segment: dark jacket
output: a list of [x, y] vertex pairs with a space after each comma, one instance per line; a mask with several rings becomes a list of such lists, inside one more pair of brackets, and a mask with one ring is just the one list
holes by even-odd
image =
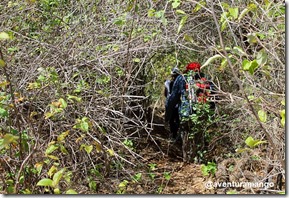
[[166, 105], [165, 108], [166, 108], [165, 121], [167, 122], [169, 121], [171, 117], [175, 107], [180, 104], [181, 100], [180, 99], [181, 95], [184, 93], [185, 89], [185, 81], [182, 75], [179, 75], [174, 82], [171, 92], [170, 96], [167, 99]]

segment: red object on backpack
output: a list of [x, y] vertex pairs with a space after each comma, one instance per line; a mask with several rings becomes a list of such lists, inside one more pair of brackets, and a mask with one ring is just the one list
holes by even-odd
[[189, 63], [186, 67], [186, 71], [192, 70], [196, 72], [199, 72], [201, 67], [201, 65], [197, 62], [191, 62], [193, 63]]

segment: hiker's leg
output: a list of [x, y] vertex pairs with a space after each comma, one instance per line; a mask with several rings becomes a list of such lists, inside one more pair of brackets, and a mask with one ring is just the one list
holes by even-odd
[[178, 110], [176, 107], [173, 112], [172, 117], [170, 121], [170, 128], [171, 134], [173, 139], [176, 139], [177, 137], [177, 135], [179, 127], [179, 119]]

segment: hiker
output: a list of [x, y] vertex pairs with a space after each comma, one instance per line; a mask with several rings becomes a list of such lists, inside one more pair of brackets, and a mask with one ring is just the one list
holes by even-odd
[[[182, 75], [178, 75], [175, 80], [169, 96], [166, 103], [166, 107], [165, 122], [169, 122], [173, 117], [178, 117], [179, 121], [178, 128], [181, 128], [181, 132], [186, 131], [188, 134], [190, 127], [186, 121], [193, 112], [193, 104], [198, 103], [206, 103], [211, 91], [213, 91], [213, 84], [205, 78], [205, 74], [201, 72], [201, 65], [196, 62], [192, 62], [187, 65], [185, 70]], [[212, 102], [209, 102], [210, 108], [214, 109], [216, 105]], [[181, 138], [181, 133], [177, 133], [176, 140]], [[178, 107], [178, 111], [175, 110], [176, 106]], [[186, 146], [184, 142], [181, 143]], [[184, 140], [182, 136], [183, 141]]]
[[[167, 123], [169, 126], [170, 133], [170, 137], [171, 139], [175, 139], [177, 138], [177, 134], [179, 127], [180, 120], [179, 119], [178, 108], [178, 104], [176, 104], [172, 109], [172, 114], [170, 117], [170, 118]], [[168, 100], [171, 94], [171, 93], [173, 86], [174, 83], [176, 79], [180, 74], [180, 73], [179, 69], [175, 67], [175, 68], [172, 69], [171, 74], [171, 79], [165, 81], [165, 90], [166, 104]]]

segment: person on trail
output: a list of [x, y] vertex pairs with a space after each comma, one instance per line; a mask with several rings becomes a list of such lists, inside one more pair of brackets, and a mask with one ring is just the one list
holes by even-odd
[[[169, 125], [171, 139], [176, 139], [180, 121], [179, 119], [178, 108], [178, 104], [176, 104], [172, 109], [172, 116], [171, 114], [169, 121], [168, 119], [167, 125]], [[180, 74], [180, 73], [179, 69], [175, 67], [175, 68], [172, 69], [171, 74], [171, 79], [165, 81], [165, 90], [166, 104], [171, 94], [172, 89], [175, 81], [176, 79]]]
[[[171, 120], [177, 117], [178, 123], [178, 130], [183, 118], [189, 116], [193, 111], [191, 102], [192, 103], [200, 102], [205, 103], [207, 102], [208, 93], [202, 90], [208, 89], [212, 90], [213, 84], [211, 83], [208, 84], [204, 73], [201, 72], [201, 65], [197, 62], [192, 62], [187, 65], [185, 70], [182, 75], [180, 73], [174, 81], [172, 88], [166, 102], [165, 110], [166, 108], [165, 117], [165, 123], [171, 122]], [[188, 90], [188, 86], [187, 77], [189, 76], [193, 76], [192, 78], [198, 88], [193, 88], [196, 93], [191, 94], [191, 99], [189, 102], [186, 91]], [[172, 131], [173, 133], [173, 137], [176, 141], [180, 137], [180, 133], [176, 131]], [[214, 108], [214, 103], [210, 103], [211, 108]], [[201, 83], [206, 82], [207, 83]]]

